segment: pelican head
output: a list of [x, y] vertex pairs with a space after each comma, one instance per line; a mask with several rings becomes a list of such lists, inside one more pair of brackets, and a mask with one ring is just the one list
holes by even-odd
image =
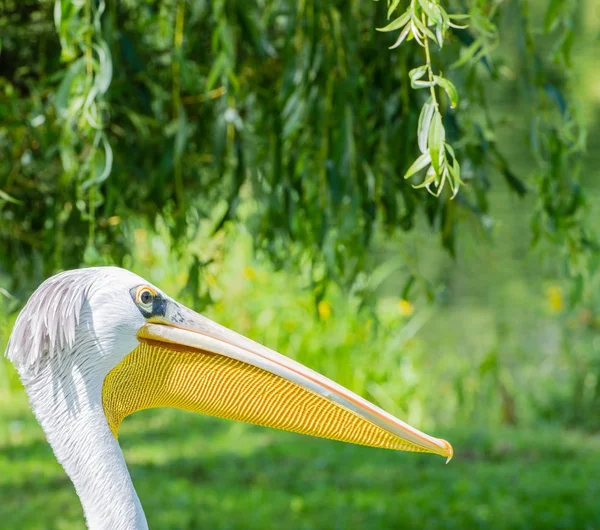
[[64, 272], [48, 279], [33, 294], [16, 320], [6, 353], [19, 372], [33, 410], [57, 458], [73, 482], [80, 499], [89, 528], [123, 530], [148, 528], [145, 517], [117, 440], [120, 422], [135, 411], [156, 407], [172, 407], [340, 441], [404, 451], [429, 452], [452, 458], [451, 444], [423, 433], [305, 366], [236, 333], [179, 304], [155, 286], [135, 274], [117, 267], [99, 267]]

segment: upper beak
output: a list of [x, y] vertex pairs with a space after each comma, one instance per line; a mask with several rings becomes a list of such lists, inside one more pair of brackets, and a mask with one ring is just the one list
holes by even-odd
[[446, 441], [425, 434], [329, 379], [295, 361], [257, 343], [175, 302], [170, 301], [163, 316], [153, 318], [138, 331], [140, 345], [107, 375], [103, 390], [103, 402], [108, 421], [115, 434], [122, 418], [138, 409], [160, 406], [171, 406], [311, 435], [377, 447], [439, 454], [450, 460], [453, 454], [452, 446]]

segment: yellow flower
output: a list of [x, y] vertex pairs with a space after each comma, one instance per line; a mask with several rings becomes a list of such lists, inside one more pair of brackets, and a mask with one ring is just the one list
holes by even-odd
[[398, 308], [399, 312], [401, 315], [406, 317], [410, 316], [414, 313], [415, 309], [412, 303], [407, 300], [403, 299], [401, 299], [398, 304]]
[[550, 309], [552, 313], [557, 313], [561, 312], [564, 308], [564, 300], [562, 288], [557, 286], [551, 286], [546, 289], [547, 302]]
[[243, 274], [245, 278], [246, 279], [251, 281], [255, 279], [256, 278], [256, 274], [255, 270], [251, 267], [250, 266], [246, 266], [243, 270]]
[[110, 226], [116, 226], [121, 223], [121, 218], [118, 216], [110, 216], [106, 221], [107, 225]]
[[330, 305], [327, 301], [323, 300], [321, 300], [318, 304], [317, 308], [318, 310], [319, 315], [322, 320], [328, 320], [332, 314], [332, 310]]

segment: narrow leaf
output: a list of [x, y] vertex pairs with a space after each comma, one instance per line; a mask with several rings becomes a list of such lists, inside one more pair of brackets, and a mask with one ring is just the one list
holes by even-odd
[[59, 114], [63, 113], [67, 108], [69, 104], [69, 98], [73, 81], [83, 70], [84, 65], [82, 59], [79, 59], [70, 65], [61, 82], [55, 96], [54, 103]]
[[563, 7], [565, 3], [564, 0], [550, 0], [545, 16], [544, 25], [544, 31], [548, 32], [552, 31], [556, 26], [557, 21]]
[[444, 26], [442, 25], [437, 25], [436, 28], [436, 36], [438, 44], [441, 48], [443, 47], [444, 33]]
[[[106, 137], [105, 133], [100, 133], [100, 140], [103, 146], [104, 156], [98, 156], [100, 152], [95, 150], [93, 169], [93, 176], [82, 184], [81, 188], [84, 190], [88, 189], [91, 185], [98, 185], [105, 181], [110, 175], [113, 163], [113, 152], [107, 137]], [[102, 164], [102, 158], [104, 159]]]
[[411, 85], [415, 88], [416, 88], [416, 83], [424, 76], [427, 71], [427, 65], [423, 65], [421, 66], [413, 69], [409, 71], [409, 77], [411, 81]]
[[400, 33], [397, 40], [396, 41], [389, 49], [394, 49], [401, 45], [404, 40], [409, 33], [411, 27], [408, 23]]
[[94, 48], [98, 56], [98, 70], [95, 77], [94, 82], [98, 94], [101, 95], [105, 93], [108, 89], [112, 80], [113, 72], [112, 60], [109, 47], [105, 41], [101, 40], [99, 45], [95, 45]]
[[482, 45], [479, 39], [470, 44], [463, 52], [461, 49], [461, 57], [455, 62], [451, 65], [451, 68], [457, 68], [462, 66], [473, 60], [477, 53], [482, 49]]
[[57, 31], [61, 31], [60, 30], [62, 15], [62, 7], [61, 0], [55, 0], [54, 8], [53, 13], [54, 19], [54, 23], [57, 30]]
[[208, 92], [214, 88], [217, 82], [225, 70], [227, 57], [222, 52], [213, 64], [209, 73], [207, 82], [205, 90]]
[[419, 189], [425, 187], [429, 190], [429, 186], [436, 181], [437, 177], [435, 171], [432, 166], [430, 167], [426, 174], [426, 177], [424, 181], [418, 184], [414, 184], [413, 187], [415, 189]]
[[386, 32], [395, 31], [406, 25], [410, 18], [410, 13], [408, 10], [386, 26], [382, 28], [377, 28], [377, 31]]
[[453, 22], [449, 21], [448, 22], [448, 26], [457, 29], [467, 29], [468, 27], [468, 25], [467, 24], [463, 25], [454, 24]]
[[407, 179], [423, 169], [431, 163], [430, 153], [425, 153], [420, 156], [417, 159], [409, 168], [404, 176], [405, 179]]
[[425, 36], [429, 37], [432, 41], [436, 42], [437, 40], [434, 34], [426, 26], [419, 18], [413, 17], [413, 20], [415, 24], [418, 28], [420, 32], [422, 32]]
[[445, 134], [441, 118], [439, 111], [436, 111], [433, 117], [431, 126], [429, 131], [428, 142], [429, 153], [431, 157], [432, 166], [436, 174], [440, 174], [440, 155]]
[[416, 40], [419, 45], [423, 47], [424, 46], [423, 37], [420, 33], [418, 28], [415, 24], [415, 19], [413, 16], [410, 23], [411, 27], [411, 36]]
[[444, 89], [450, 100], [451, 106], [453, 109], [457, 106], [459, 98], [457, 90], [455, 86], [452, 82], [447, 79], [440, 76], [434, 76], [435, 79], [438, 85]]
[[19, 201], [0, 189], [0, 200], [1, 200], [12, 203], [18, 205], [22, 204], [22, 201]]
[[427, 144], [429, 131], [435, 108], [435, 104], [432, 98], [430, 96], [429, 98], [423, 107], [420, 114], [418, 124], [418, 140], [419, 150], [423, 153], [427, 153]]
[[388, 19], [389, 19], [399, 5], [401, 0], [393, 0], [389, 6], [387, 15]]
[[428, 0], [419, 0], [419, 3], [425, 13], [431, 20], [437, 24], [442, 24], [442, 15], [439, 7]]

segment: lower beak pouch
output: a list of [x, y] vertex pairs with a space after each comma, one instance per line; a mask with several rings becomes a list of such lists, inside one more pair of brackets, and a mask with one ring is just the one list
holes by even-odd
[[420, 432], [324, 377], [275, 352], [276, 358], [266, 359], [258, 353], [209, 337], [198, 337], [199, 333], [148, 323], [139, 333], [140, 344], [107, 375], [103, 388], [103, 405], [109, 426], [116, 438], [120, 423], [127, 416], [139, 410], [160, 407], [171, 407], [314, 436], [369, 446], [408, 451], [432, 452], [451, 458], [452, 448], [449, 443]]

